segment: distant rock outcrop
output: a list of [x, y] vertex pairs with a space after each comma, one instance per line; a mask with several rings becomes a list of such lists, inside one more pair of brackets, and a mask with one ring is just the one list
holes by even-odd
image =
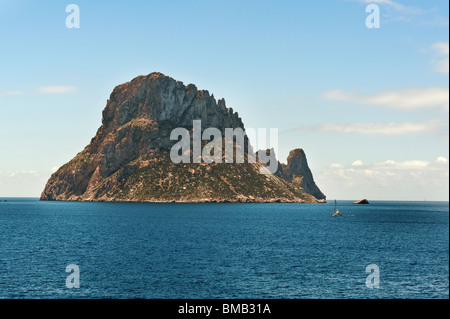
[[364, 199], [356, 201], [355, 200], [354, 204], [369, 204], [369, 201], [367, 199]]
[[280, 171], [272, 175], [259, 174], [260, 163], [227, 164], [184, 163], [176, 164], [171, 161], [169, 153], [175, 142], [170, 139], [171, 132], [174, 128], [183, 127], [192, 132], [194, 120], [202, 120], [202, 130], [209, 127], [217, 128], [223, 133], [226, 128], [244, 128], [241, 118], [233, 109], [227, 107], [223, 99], [217, 101], [208, 91], [198, 89], [192, 84], [186, 85], [160, 73], [152, 73], [147, 76], [140, 76], [114, 89], [103, 112], [102, 124], [88, 146], [51, 176], [41, 196], [41, 200], [98, 201], [205, 202], [315, 202], [325, 198], [315, 184], [308, 166], [304, 152], [300, 150], [291, 151], [287, 165], [279, 164]]

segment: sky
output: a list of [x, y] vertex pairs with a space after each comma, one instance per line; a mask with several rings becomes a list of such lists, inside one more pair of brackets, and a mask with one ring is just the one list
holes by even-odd
[[[417, 200], [448, 200], [449, 196], [449, 3], [445, 0], [405, 0], [239, 1], [173, 0], [161, 1], [139, 0], [124, 1], [50, 0], [0, 0], [0, 197], [39, 197], [51, 173], [70, 160], [88, 144], [101, 124], [101, 113], [114, 87], [135, 77], [157, 71], [210, 92], [218, 99], [225, 98], [227, 105], [237, 111], [248, 128], [278, 128], [278, 159], [285, 163], [290, 150], [303, 147], [316, 182], [328, 199]], [[380, 28], [367, 28], [366, 21], [373, 12], [365, 12], [368, 4], [377, 4], [380, 15]], [[80, 28], [67, 28], [68, 4], [76, 4], [79, 9]]]

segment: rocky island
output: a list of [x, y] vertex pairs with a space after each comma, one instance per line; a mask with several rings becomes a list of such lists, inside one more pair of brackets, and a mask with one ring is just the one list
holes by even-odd
[[174, 163], [170, 157], [170, 149], [177, 142], [170, 139], [171, 131], [180, 126], [192, 131], [193, 120], [202, 120], [203, 128], [213, 127], [223, 132], [227, 128], [245, 128], [242, 120], [232, 108], [227, 108], [224, 99], [216, 100], [207, 90], [198, 90], [194, 84], [186, 85], [160, 73], [152, 73], [146, 76], [140, 76], [127, 83], [117, 86], [111, 94], [102, 115], [102, 124], [89, 144], [69, 162], [58, 169], [49, 179], [41, 196], [40, 200], [79, 201], [114, 201], [167, 202], [325, 202], [325, 196], [316, 185], [308, 165], [304, 151], [300, 149], [291, 151], [286, 164], [278, 163], [278, 171], [274, 174], [260, 174], [261, 163]]

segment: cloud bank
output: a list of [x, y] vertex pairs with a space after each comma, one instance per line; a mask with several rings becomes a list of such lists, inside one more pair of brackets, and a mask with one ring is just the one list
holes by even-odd
[[[445, 156], [440, 156], [435, 161], [413, 160], [400, 161], [388, 160], [382, 162], [367, 165], [360, 160], [356, 160], [350, 164], [332, 163], [323, 171], [318, 173], [315, 179], [318, 184], [323, 186], [323, 190], [331, 199], [334, 194], [341, 194], [342, 198], [354, 200], [369, 197], [374, 199], [397, 200], [448, 200], [449, 184], [449, 161]], [[418, 194], [422, 194], [420, 198], [414, 198], [412, 194]]]
[[295, 129], [292, 131], [317, 131], [328, 132], [351, 133], [370, 135], [395, 135], [418, 134], [422, 134], [426, 133], [439, 135], [445, 137], [448, 130], [448, 120], [437, 119], [433, 120], [418, 122], [401, 122], [379, 123], [326, 123], [309, 126], [306, 126]]
[[440, 87], [431, 87], [427, 88], [416, 88], [393, 91], [386, 91], [369, 95], [360, 95], [336, 89], [327, 91], [322, 94], [322, 98], [329, 100], [342, 101], [390, 108], [407, 111], [412, 111], [427, 110], [447, 112], [449, 111], [449, 89]]

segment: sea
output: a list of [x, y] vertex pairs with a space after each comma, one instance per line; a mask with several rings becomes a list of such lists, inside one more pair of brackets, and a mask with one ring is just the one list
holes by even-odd
[[0, 198], [0, 298], [9, 299], [255, 299], [449, 299], [449, 202], [371, 201], [370, 205], [355, 205], [350, 201], [337, 201], [342, 216], [331, 216], [335, 201], [324, 204], [194, 203], [105, 203], [83, 202], [44, 202], [34, 198]]

